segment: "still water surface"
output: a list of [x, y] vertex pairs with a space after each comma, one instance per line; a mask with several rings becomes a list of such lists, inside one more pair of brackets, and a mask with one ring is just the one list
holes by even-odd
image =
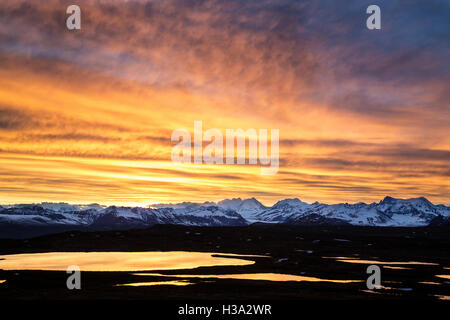
[[185, 269], [197, 268], [203, 266], [207, 267], [214, 266], [240, 266], [251, 265], [256, 262], [239, 258], [251, 258], [255, 256], [198, 252], [171, 251], [169, 252], [54, 252], [22, 254], [0, 255], [0, 269], [7, 270], [34, 270], [63, 271], [67, 270], [68, 266], [75, 265], [79, 266], [82, 271], [135, 271], [158, 270]]
[[[226, 279], [249, 280], [279, 281], [285, 282], [286, 281], [295, 281], [299, 282], [303, 281], [310, 282], [321, 282], [344, 283], [349, 283], [362, 282], [362, 280], [335, 280], [315, 277], [307, 276], [296, 275], [275, 273], [255, 273], [233, 274], [222, 274], [198, 275], [192, 274], [174, 275], [170, 275], [155, 273], [136, 273], [133, 275], [144, 276], [160, 276], [180, 278], [198, 278], [207, 279], [211, 278], [216, 279]], [[140, 282], [144, 285], [144, 282]]]

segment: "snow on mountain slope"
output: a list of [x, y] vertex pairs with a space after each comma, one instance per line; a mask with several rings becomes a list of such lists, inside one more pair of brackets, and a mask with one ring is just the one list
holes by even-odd
[[38, 205], [42, 207], [45, 209], [51, 210], [59, 212], [70, 212], [86, 210], [92, 209], [99, 210], [105, 208], [104, 206], [100, 206], [99, 204], [77, 205], [73, 205], [65, 203], [54, 203], [44, 202]]
[[225, 209], [232, 210], [238, 213], [243, 217], [249, 221], [253, 222], [254, 221], [259, 221], [256, 215], [262, 211], [267, 208], [254, 198], [246, 199], [242, 200], [241, 198], [234, 198], [230, 200], [228, 198], [217, 203], [218, 207]]
[[183, 209], [187, 213], [191, 213], [197, 211], [196, 215], [200, 214], [203, 212], [205, 207], [215, 206], [222, 209], [226, 211], [233, 211], [237, 213], [250, 222], [255, 221], [260, 221], [256, 217], [257, 214], [267, 208], [254, 198], [246, 199], [242, 200], [241, 198], [234, 198], [232, 199], [227, 199], [217, 202], [219, 203], [209, 202], [200, 203], [188, 202], [184, 202], [176, 204], [160, 204], [152, 205], [153, 208], [172, 208], [176, 210], [176, 212], [181, 213]]
[[213, 202], [196, 203], [192, 202], [181, 202], [183, 203], [178, 203], [172, 204], [174, 203], [166, 204], [157, 204], [150, 206], [153, 208], [157, 209], [162, 208], [166, 208], [181, 209], [198, 207], [205, 206], [214, 206], [217, 204]]
[[304, 205], [299, 209], [293, 213], [284, 214], [285, 220], [282, 222], [293, 222], [307, 215], [314, 214], [318, 214], [327, 218], [337, 219], [355, 225], [384, 226], [424, 226], [429, 224], [429, 222], [438, 216], [450, 216], [450, 208], [441, 205], [439, 206], [434, 205], [425, 198], [401, 199], [396, 199], [388, 197], [378, 203], [367, 204], [363, 203], [351, 204], [335, 204], [331, 205], [315, 203], [311, 205]]
[[90, 230], [104, 230], [148, 227], [157, 224], [176, 224], [202, 226], [234, 226], [245, 225], [257, 221], [270, 223], [307, 224], [347, 224], [365, 226], [424, 226], [430, 224], [448, 223], [450, 219], [450, 207], [433, 204], [423, 197], [410, 199], [396, 199], [388, 197], [379, 202], [370, 204], [362, 203], [351, 204], [345, 203], [328, 205], [317, 202], [310, 204], [304, 202], [296, 198], [282, 200], [270, 207], [266, 207], [254, 198], [243, 200], [239, 198], [223, 200], [216, 204], [211, 202], [199, 203], [185, 202], [180, 204], [158, 205], [151, 208], [104, 206], [95, 204], [89, 205], [74, 205], [63, 203], [50, 203], [0, 206], [0, 227], [17, 226], [30, 226], [34, 227], [51, 226], [68, 226], [88, 228]]
[[311, 205], [308, 204], [296, 198], [292, 199], [287, 199], [279, 201], [273, 206], [261, 211], [255, 215], [255, 220], [269, 222], [284, 222], [289, 220], [295, 217], [299, 218], [303, 216], [305, 212]]
[[198, 205], [175, 209], [171, 208], [163, 208], [119, 207], [113, 206], [107, 207], [95, 206], [91, 206], [87, 209], [76, 211], [73, 209], [80, 208], [87, 208], [83, 206], [57, 204], [51, 205], [46, 204], [42, 205], [23, 205], [9, 206], [6, 208], [0, 208], [0, 225], [13, 224], [37, 226], [62, 225], [67, 225], [88, 227], [95, 230], [114, 229], [121, 229], [142, 227], [146, 227], [157, 224], [176, 224], [206, 226], [233, 225], [245, 225], [249, 223], [237, 213], [231, 210], [227, 210], [216, 206], [202, 206]]

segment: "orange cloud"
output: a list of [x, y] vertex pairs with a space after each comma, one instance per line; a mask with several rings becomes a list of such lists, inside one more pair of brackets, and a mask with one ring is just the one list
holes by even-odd
[[[10, 1], [0, 4], [0, 203], [51, 201], [145, 204], [189, 200], [217, 200], [227, 197], [256, 197], [270, 204], [282, 197], [298, 197], [312, 201], [373, 201], [387, 195], [402, 197], [425, 196], [436, 202], [449, 203], [450, 148], [448, 92], [449, 74], [442, 71], [442, 49], [438, 44], [439, 35], [425, 29], [434, 45], [428, 50], [419, 50], [423, 44], [412, 41], [395, 42], [396, 29], [368, 41], [365, 32], [354, 27], [355, 19], [340, 20], [324, 29], [321, 17], [332, 21], [340, 8], [323, 9], [309, 2], [286, 1], [281, 4], [228, 1], [207, 1], [195, 4], [181, 1], [82, 1], [82, 30], [70, 33], [65, 27], [67, 1], [52, 0], [37, 4], [24, 1]], [[260, 176], [259, 166], [191, 165], [175, 167], [170, 160], [172, 131], [182, 127], [192, 132], [194, 120], [202, 120], [205, 128], [280, 129], [280, 171], [274, 177]], [[347, 8], [350, 17], [360, 9], [356, 1]]]

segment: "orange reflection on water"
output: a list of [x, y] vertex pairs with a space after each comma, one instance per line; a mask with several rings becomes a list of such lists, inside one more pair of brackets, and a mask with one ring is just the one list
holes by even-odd
[[161, 276], [181, 278], [206, 278], [227, 279], [250, 280], [278, 281], [297, 281], [320, 282], [347, 283], [362, 282], [362, 280], [336, 280], [326, 279], [314, 277], [293, 275], [288, 274], [268, 273], [258, 273], [236, 274], [207, 275], [167, 275], [155, 273], [136, 273], [133, 275], [144, 276]]
[[435, 285], [441, 285], [441, 283], [435, 282], [426, 281], [417, 282], [420, 284]]
[[150, 282], [142, 282], [123, 284], [119, 284], [115, 286], [130, 286], [134, 287], [141, 286], [146, 286], [165, 285], [169, 285], [182, 286], [191, 285], [192, 283], [186, 280], [181, 280], [179, 281], [175, 280], [174, 281], [170, 281]]
[[440, 264], [427, 262], [407, 261], [388, 261], [368, 260], [361, 260], [353, 258], [350, 258], [340, 259], [344, 257], [340, 257], [335, 261], [342, 262], [350, 263], [363, 264], [370, 264], [391, 265], [423, 265], [436, 266]]
[[172, 251], [170, 252], [55, 252], [5, 255], [0, 255], [0, 269], [7, 270], [40, 270], [65, 271], [69, 265], [76, 265], [80, 267], [81, 271], [133, 271], [183, 269], [187, 269], [196, 268], [202, 266], [218, 266], [233, 265], [242, 266], [254, 264], [256, 262], [237, 258], [240, 257], [255, 257], [253, 256], [198, 252]]
[[397, 270], [412, 270], [413, 268], [404, 267], [394, 266], [383, 266], [383, 268]]

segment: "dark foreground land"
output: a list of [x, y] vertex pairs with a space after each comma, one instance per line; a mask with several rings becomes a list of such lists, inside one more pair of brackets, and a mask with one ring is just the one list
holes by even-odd
[[[260, 255], [269, 256], [251, 258], [256, 264], [245, 266], [200, 267], [192, 270], [160, 271], [166, 276], [137, 276], [127, 272], [82, 272], [82, 290], [68, 290], [65, 285], [68, 275], [63, 271], [0, 271], [0, 280], [6, 280], [0, 287], [0, 300], [11, 299], [55, 299], [59, 300], [96, 299], [182, 300], [205, 299], [299, 300], [362, 299], [415, 299], [438, 300], [450, 295], [450, 280], [436, 277], [436, 275], [450, 274], [450, 229], [446, 227], [400, 228], [334, 226], [308, 227], [304, 226], [256, 225], [245, 227], [196, 227], [162, 225], [143, 230], [92, 232], [68, 232], [24, 240], [0, 240], [0, 254], [60, 251], [195, 251]], [[174, 274], [201, 274], [210, 275], [234, 273], [277, 273], [299, 275], [338, 280], [359, 279], [363, 282], [346, 284], [327, 282], [278, 282], [274, 281], [191, 278], [192, 285], [184, 286], [163, 285], [138, 287], [119, 287], [114, 285], [134, 282], [180, 280], [169, 275]], [[438, 265], [407, 265], [408, 269], [393, 269], [380, 266], [383, 290], [368, 290], [366, 284], [368, 264], [359, 264], [340, 262], [322, 257], [347, 257], [383, 261], [415, 261], [433, 263]]]

